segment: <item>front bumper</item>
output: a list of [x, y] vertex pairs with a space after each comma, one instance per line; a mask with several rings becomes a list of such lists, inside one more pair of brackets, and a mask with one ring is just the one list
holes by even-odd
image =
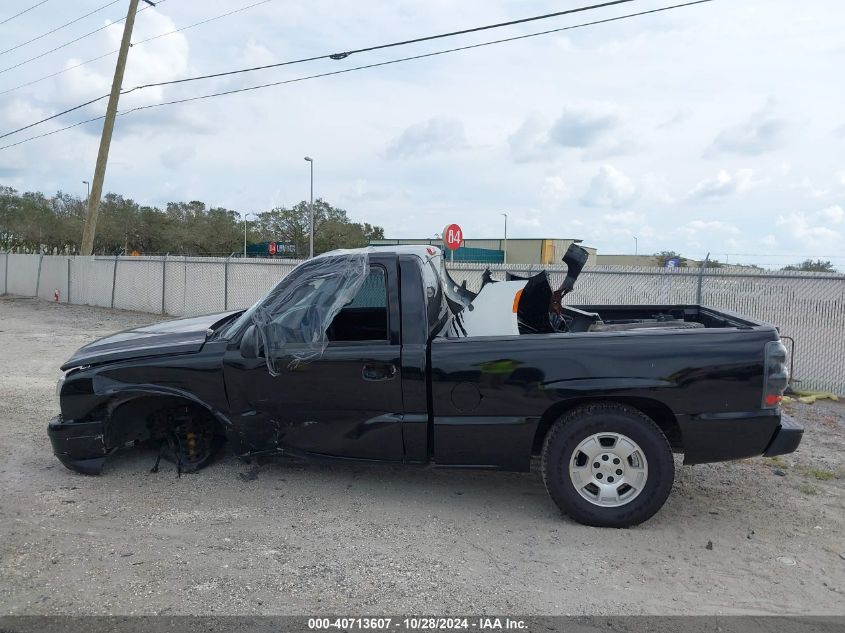
[[56, 457], [68, 468], [79, 473], [91, 475], [100, 474], [108, 452], [104, 438], [104, 426], [101, 421], [85, 422], [79, 422], [71, 420], [66, 420], [60, 415], [51, 419], [48, 424], [48, 434]]
[[781, 417], [781, 423], [778, 429], [776, 430], [768, 447], [764, 453], [765, 456], [773, 456], [786, 454], [794, 452], [799, 445], [803, 436], [804, 428], [790, 416], [784, 413]]

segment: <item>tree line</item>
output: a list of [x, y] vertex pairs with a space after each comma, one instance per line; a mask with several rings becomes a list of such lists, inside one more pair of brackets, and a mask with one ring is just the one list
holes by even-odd
[[[109, 193], [101, 199], [93, 252], [100, 255], [134, 254], [225, 255], [243, 253], [244, 223], [239, 212], [221, 207], [211, 207], [200, 201], [168, 203], [165, 208], [143, 205], [116, 193]], [[79, 254], [87, 207], [86, 199], [62, 192], [47, 196], [39, 192], [20, 193], [11, 187], [0, 186], [0, 250], [20, 253]], [[251, 244], [266, 242], [282, 242], [294, 245], [297, 256], [307, 256], [309, 251], [310, 215], [308, 202], [302, 201], [290, 207], [279, 207], [257, 213], [247, 221], [247, 241]], [[364, 247], [372, 240], [385, 238], [382, 227], [352, 221], [344, 210], [319, 199], [314, 202], [315, 253], [341, 248]]]
[[[786, 266], [780, 269], [784, 271], [825, 272], [837, 272], [832, 262], [828, 260], [816, 259], [806, 259], [801, 262], [796, 264]], [[682, 256], [678, 253], [673, 251], [661, 251], [652, 256], [659, 267], [666, 267], [670, 260], [678, 260], [678, 267], [683, 267], [698, 266], [699, 264]], [[707, 260], [707, 268], [721, 268], [726, 265], [717, 260], [712, 258]], [[743, 266], [753, 268], [761, 268], [760, 266], [754, 265], [743, 264]]]

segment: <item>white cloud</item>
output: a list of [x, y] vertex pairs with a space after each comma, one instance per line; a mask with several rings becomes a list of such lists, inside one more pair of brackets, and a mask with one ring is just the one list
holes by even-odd
[[607, 214], [603, 215], [601, 219], [614, 224], [630, 224], [642, 222], [644, 218], [641, 214], [636, 213], [633, 211], [623, 211], [625, 212]]
[[611, 165], [602, 165], [597, 175], [591, 180], [588, 190], [580, 200], [587, 206], [612, 207], [621, 207], [631, 203], [637, 195], [637, 188], [633, 181], [625, 174]]
[[463, 149], [468, 146], [462, 122], [454, 118], [440, 117], [435, 117], [423, 122], [412, 125], [406, 129], [388, 145], [385, 154], [388, 158], [393, 159], [427, 155], [436, 152], [443, 152]]
[[834, 247], [841, 244], [842, 235], [837, 231], [817, 224], [818, 218], [814, 219], [803, 212], [794, 212], [787, 215], [780, 215], [775, 223], [790, 237], [797, 239], [803, 246], [811, 248], [826, 247]]
[[518, 129], [509, 136], [508, 141], [511, 157], [518, 163], [537, 161], [548, 157], [546, 132], [547, 126], [539, 115], [531, 115], [524, 120]]
[[753, 173], [752, 169], [741, 169], [732, 175], [727, 170], [722, 170], [713, 178], [701, 180], [687, 196], [690, 201], [714, 201], [742, 193], [754, 186]]
[[564, 178], [557, 175], [545, 177], [542, 193], [543, 200], [549, 205], [555, 205], [571, 197], [571, 190]]
[[713, 220], [706, 221], [704, 220], [695, 220], [688, 223], [687, 226], [697, 232], [702, 231], [708, 231], [722, 233], [739, 234], [742, 232], [734, 225], [726, 222]]
[[254, 40], [250, 40], [241, 50], [239, 56], [240, 63], [245, 66], [255, 66], [268, 65], [277, 61], [276, 56], [264, 45]]
[[764, 109], [755, 113], [747, 120], [737, 125], [732, 126], [720, 132], [714, 140], [707, 152], [708, 155], [725, 153], [755, 156], [780, 148], [785, 141], [788, 125], [785, 119], [777, 116], [773, 113], [771, 104]]
[[565, 105], [552, 122], [535, 114], [526, 118], [520, 126], [508, 139], [512, 158], [517, 162], [540, 161], [554, 159], [567, 150], [582, 150], [585, 158], [595, 160], [614, 156], [634, 154], [643, 146], [627, 136], [616, 108], [608, 104], [600, 103], [587, 105]]
[[763, 248], [772, 249], [778, 248], [780, 244], [776, 237], [772, 234], [768, 234], [758, 241]]
[[618, 116], [604, 108], [604, 112], [596, 108], [565, 106], [557, 119], [547, 132], [548, 142], [552, 145], [571, 148], [585, 148], [594, 146], [602, 137], [619, 124]]
[[835, 224], [842, 223], [845, 219], [845, 211], [842, 206], [836, 205], [825, 208], [819, 212], [819, 214], [821, 220]]
[[795, 184], [791, 185], [791, 188], [805, 192], [808, 195], [813, 198], [826, 198], [830, 193], [830, 189], [820, 189], [816, 187], [810, 178], [804, 177], [801, 181]]

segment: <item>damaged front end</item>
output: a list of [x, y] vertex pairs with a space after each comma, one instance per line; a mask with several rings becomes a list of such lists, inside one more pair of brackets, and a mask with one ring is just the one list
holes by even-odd
[[74, 420], [65, 420], [61, 414], [51, 419], [48, 424], [48, 434], [56, 457], [69, 469], [83, 474], [94, 475], [100, 474], [106, 459], [110, 451], [106, 448], [104, 423], [100, 421], [79, 422]]
[[[228, 420], [220, 411], [220, 403], [187, 390], [188, 382], [193, 379], [202, 392], [210, 395], [220, 389], [208, 383], [210, 371], [216, 365], [212, 359], [199, 360], [188, 369], [178, 355], [158, 360], [148, 359], [145, 364], [130, 362], [124, 364], [74, 367], [61, 378], [57, 387], [62, 413], [49, 421], [47, 430], [55, 456], [69, 469], [87, 475], [100, 474], [108, 457], [118, 450], [136, 447], [147, 447], [159, 452], [153, 472], [162, 457], [176, 464], [177, 473], [193, 472], [209, 462], [223, 443]], [[170, 384], [155, 384], [148, 382], [130, 382], [134, 378], [152, 374], [161, 375]], [[195, 376], [205, 368], [207, 380], [196, 381]]]

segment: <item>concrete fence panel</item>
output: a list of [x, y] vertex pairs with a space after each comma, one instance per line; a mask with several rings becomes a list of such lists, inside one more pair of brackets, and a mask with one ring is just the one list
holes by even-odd
[[7, 285], [8, 270], [8, 266], [10, 255], [9, 253], [0, 253], [0, 282], [3, 286], [0, 286], [0, 294], [7, 294], [8, 290]]
[[117, 268], [115, 280], [114, 307], [122, 309], [155, 313], [161, 312], [162, 284], [162, 273], [163, 259], [128, 257], [120, 257], [117, 262]]
[[38, 289], [38, 280], [39, 268], [41, 259], [41, 255], [23, 255], [13, 254], [9, 256], [8, 263], [7, 283], [8, 283], [7, 293], [12, 295], [31, 296], [35, 296]]
[[56, 293], [58, 292], [59, 302], [67, 303], [68, 281], [68, 257], [64, 256], [44, 256], [41, 265], [41, 276], [38, 285], [38, 298], [53, 301]]

